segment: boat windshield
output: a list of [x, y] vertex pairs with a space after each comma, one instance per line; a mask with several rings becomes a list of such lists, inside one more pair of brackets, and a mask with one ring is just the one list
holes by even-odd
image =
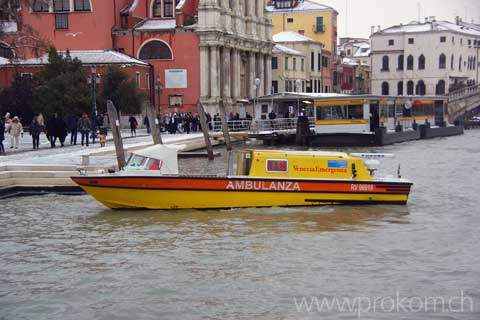
[[139, 169], [143, 168], [147, 158], [136, 154], [132, 154], [129, 159], [125, 168], [128, 169]]

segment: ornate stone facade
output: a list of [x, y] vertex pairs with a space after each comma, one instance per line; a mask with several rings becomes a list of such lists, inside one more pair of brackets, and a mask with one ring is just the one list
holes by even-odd
[[[237, 112], [239, 103], [243, 100], [270, 94], [272, 81], [271, 60], [273, 44], [271, 36], [272, 30], [271, 18], [265, 13], [265, 0], [200, 0], [198, 11], [198, 25], [197, 32], [200, 37], [200, 90], [201, 100], [209, 113], [218, 113], [218, 104], [223, 98], [227, 112]], [[256, 78], [261, 79], [260, 84], [256, 89], [254, 85]]]

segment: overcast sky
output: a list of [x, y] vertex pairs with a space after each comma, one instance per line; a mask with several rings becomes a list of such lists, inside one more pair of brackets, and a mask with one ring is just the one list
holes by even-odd
[[384, 28], [401, 23], [407, 23], [413, 20], [418, 20], [419, 12], [422, 22], [426, 16], [434, 16], [440, 20], [445, 20], [454, 21], [455, 16], [466, 17], [468, 22], [474, 21], [480, 24], [480, 0], [312, 0], [320, 3], [334, 7], [339, 13], [338, 22], [338, 29], [339, 37], [349, 36], [352, 37], [368, 37], [372, 25], [380, 25]]

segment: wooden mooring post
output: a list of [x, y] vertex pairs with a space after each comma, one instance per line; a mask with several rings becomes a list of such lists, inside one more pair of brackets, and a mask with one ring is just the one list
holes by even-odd
[[205, 113], [203, 106], [199, 100], [198, 105], [198, 110], [200, 121], [201, 128], [204, 136], [208, 157], [209, 160], [214, 160], [213, 148], [209, 137], [209, 129]]
[[226, 111], [225, 106], [224, 99], [222, 99], [219, 104], [219, 108], [222, 125], [222, 129], [225, 142], [227, 151], [231, 151], [232, 147], [229, 133], [228, 124], [226, 118]]
[[160, 124], [156, 115], [153, 105], [150, 105], [146, 107], [146, 109], [147, 117], [149, 122], [151, 133], [153, 139], [153, 143], [156, 145], [160, 144], [164, 144], [163, 143], [161, 135]]
[[107, 100], [107, 110], [109, 119], [114, 140], [117, 159], [119, 170], [123, 169], [126, 164], [125, 155], [123, 146], [123, 142], [120, 130], [120, 122], [117, 111], [111, 100]]

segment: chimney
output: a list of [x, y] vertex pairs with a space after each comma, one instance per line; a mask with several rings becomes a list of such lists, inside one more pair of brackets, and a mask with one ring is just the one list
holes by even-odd
[[374, 34], [375, 32], [375, 26], [371, 26], [371, 34]]
[[377, 28], [378, 28], [377, 31], [380, 32], [381, 30], [381, 25], [378, 25]]
[[456, 25], [459, 25], [460, 23], [460, 18], [461, 17], [457, 16], [455, 18]]
[[429, 18], [427, 17], [424, 18], [426, 23], [427, 22], [429, 21]]
[[435, 16], [431, 16], [429, 17], [430, 21], [435, 22], [436, 22], [436, 17]]

